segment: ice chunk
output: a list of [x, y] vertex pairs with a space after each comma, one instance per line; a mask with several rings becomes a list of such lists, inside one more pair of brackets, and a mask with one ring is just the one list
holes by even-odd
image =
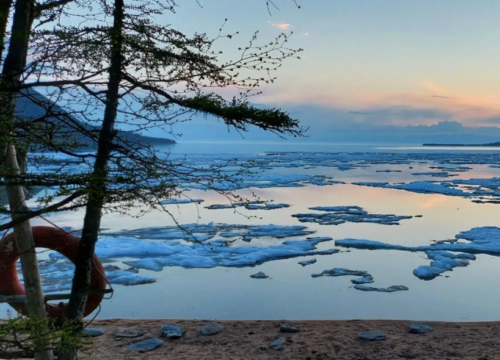
[[291, 215], [297, 218], [300, 222], [313, 223], [317, 223], [321, 225], [339, 225], [347, 222], [362, 223], [376, 223], [384, 225], [399, 225], [399, 221], [412, 218], [412, 216], [399, 216], [391, 214], [370, 214], [358, 206], [326, 206], [322, 207], [312, 207], [309, 209], [326, 212], [327, 213], [302, 213]]
[[362, 291], [371, 292], [378, 292], [391, 293], [401, 291], [409, 291], [408, 287], [400, 285], [396, 285], [385, 288], [381, 288], [373, 287], [362, 285], [358, 285], [354, 286], [354, 289]]
[[440, 177], [450, 177], [457, 176], [457, 174], [451, 174], [446, 171], [443, 171], [439, 172], [418, 172], [412, 173], [412, 175], [417, 176], [421, 176]]
[[364, 275], [364, 276], [358, 279], [355, 279], [351, 280], [352, 283], [357, 285], [360, 284], [367, 284], [375, 282], [372, 276], [368, 274], [369, 275]]
[[135, 273], [127, 271], [114, 271], [106, 274], [107, 279], [113, 284], [116, 284], [129, 286], [145, 284], [149, 284], [157, 281], [153, 277], [141, 276]]
[[317, 262], [317, 259], [315, 258], [311, 258], [313, 259], [309, 259], [298, 262], [298, 264], [302, 265], [303, 267], [306, 266], [311, 265]]
[[201, 199], [195, 199], [187, 198], [183, 198], [181, 199], [170, 199], [164, 200], [160, 202], [162, 205], [177, 204], [184, 204], [195, 203], [199, 204], [205, 200]]
[[291, 206], [289, 204], [281, 203], [268, 203], [266, 204], [250, 204], [246, 206], [247, 209], [252, 210], [272, 210], [276, 209], [287, 208]]
[[227, 238], [240, 237], [254, 238], [259, 237], [272, 237], [277, 239], [309, 235], [315, 232], [311, 230], [307, 230], [306, 226], [295, 225], [291, 226], [287, 226], [268, 224], [270, 225], [259, 225], [239, 226], [230, 228], [226, 228], [227, 230], [221, 232], [220, 236]]
[[258, 273], [251, 275], [250, 276], [251, 278], [258, 279], [265, 279], [269, 277], [269, 276], [262, 272], [258, 272]]
[[357, 276], [362, 277], [369, 276], [369, 274], [367, 271], [355, 270], [351, 270], [343, 268], [335, 268], [328, 270], [324, 270], [323, 272], [310, 275], [314, 278], [325, 276], [337, 277], [340, 276]]

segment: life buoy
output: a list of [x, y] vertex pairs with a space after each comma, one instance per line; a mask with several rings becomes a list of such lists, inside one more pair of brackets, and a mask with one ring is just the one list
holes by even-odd
[[[18, 277], [16, 264], [19, 257], [15, 239], [14, 233], [9, 233], [0, 243], [0, 294], [5, 295], [25, 295], [25, 289]], [[35, 247], [39, 248], [44, 248], [56, 251], [66, 257], [75, 265], [79, 243], [79, 239], [75, 236], [62, 230], [53, 227], [41, 226], [32, 226]], [[85, 316], [91, 314], [99, 305], [103, 298], [106, 287], [105, 271], [98, 257], [94, 254], [91, 275], [90, 291], [95, 290], [89, 296], [86, 305], [85, 312]], [[47, 304], [47, 312], [49, 317], [59, 319], [63, 317], [68, 303], [62, 303], [58, 305]], [[26, 314], [26, 306], [22, 303], [10, 303], [8, 304], [21, 313]]]

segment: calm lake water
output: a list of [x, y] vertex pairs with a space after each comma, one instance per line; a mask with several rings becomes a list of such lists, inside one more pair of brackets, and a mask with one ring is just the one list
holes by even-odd
[[[296, 264], [307, 257], [271, 261], [255, 267], [235, 268], [187, 269], [180, 267], [166, 267], [160, 272], [140, 270], [140, 275], [155, 277], [157, 283], [134, 286], [115, 285], [113, 298], [103, 302], [98, 318], [189, 318], [222, 319], [396, 319], [467, 321], [500, 320], [500, 259], [482, 254], [467, 267], [457, 268], [431, 281], [422, 281], [413, 275], [412, 270], [430, 262], [423, 253], [339, 249], [340, 253], [316, 257], [317, 263], [304, 267]], [[206, 210], [205, 205], [228, 203], [224, 197], [214, 192], [191, 190], [188, 196], [206, 200], [201, 204], [169, 205], [169, 209], [179, 223], [203, 223], [299, 225], [298, 220], [290, 215], [306, 212], [313, 206], [357, 205], [374, 214], [423, 215], [418, 218], [403, 221], [397, 226], [363, 223], [347, 223], [336, 226], [304, 223], [319, 236], [328, 236], [335, 240], [347, 238], [366, 239], [401, 245], [429, 245], [432, 241], [452, 238], [460, 232], [479, 226], [500, 226], [500, 204], [475, 204], [468, 199], [437, 194], [422, 194], [390, 189], [356, 186], [349, 183], [360, 181], [406, 182], [420, 180], [435, 180], [428, 177], [415, 177], [412, 173], [429, 171], [429, 163], [414, 163], [410, 170], [407, 164], [372, 164], [368, 167], [342, 171], [330, 167], [310, 169], [272, 169], [271, 172], [327, 175], [346, 183], [327, 186], [282, 187], [251, 190], [262, 199], [291, 204], [289, 208], [269, 211], [227, 210]], [[452, 154], [459, 152], [496, 153], [497, 149], [476, 148], [434, 149], [407, 146], [393, 147], [374, 145], [308, 144], [258, 144], [186, 143], [169, 147], [173, 154], [253, 154], [271, 151], [343, 152], [436, 152]], [[391, 293], [362, 292], [352, 288], [351, 277], [328, 277], [312, 278], [311, 274], [335, 267], [368, 271], [376, 280], [375, 286], [406, 285], [410, 291]], [[174, 221], [165, 213], [158, 211], [136, 218], [114, 214], [103, 216], [102, 227], [113, 231], [146, 227], [174, 225]], [[459, 173], [455, 178], [488, 178], [500, 176], [500, 170], [483, 164], [471, 166], [472, 170]], [[81, 227], [83, 211], [51, 215], [50, 220], [61, 226]], [[263, 280], [251, 279], [250, 275], [259, 271], [265, 272], [271, 278]], [[319, 249], [335, 249], [334, 240], [317, 245]], [[249, 190], [239, 190], [244, 197], [252, 196]], [[0, 315], [5, 315], [7, 307], [2, 305]], [[402, 172], [376, 172], [389, 169]]]

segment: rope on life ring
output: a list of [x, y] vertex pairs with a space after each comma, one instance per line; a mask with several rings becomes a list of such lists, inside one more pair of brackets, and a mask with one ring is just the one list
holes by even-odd
[[[17, 272], [17, 262], [19, 255], [15, 239], [14, 233], [10, 233], [0, 241], [0, 294], [5, 295], [25, 295], [25, 289], [23, 284], [19, 280]], [[57, 228], [45, 226], [32, 226], [35, 248], [44, 248], [58, 252], [67, 258], [74, 264], [76, 262], [79, 239], [74, 235]], [[84, 316], [91, 314], [99, 305], [103, 299], [106, 289], [106, 283], [105, 272], [101, 262], [98, 257], [94, 253], [91, 275], [90, 291], [84, 312]], [[56, 305], [48, 303], [46, 306], [48, 317], [56, 319], [62, 319], [69, 303], [63, 303]], [[25, 303], [9, 303], [14, 309], [23, 314], [27, 313]]]

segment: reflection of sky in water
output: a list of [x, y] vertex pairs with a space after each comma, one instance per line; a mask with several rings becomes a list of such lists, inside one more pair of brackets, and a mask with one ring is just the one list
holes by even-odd
[[[161, 272], [141, 270], [140, 275], [158, 278], [155, 284], [131, 287], [115, 286], [115, 298], [104, 302], [100, 317], [160, 318], [278, 319], [338, 319], [367, 318], [447, 320], [499, 320], [500, 310], [497, 304], [500, 293], [499, 281], [500, 263], [497, 258], [481, 255], [466, 268], [458, 268], [432, 281], [421, 281], [412, 274], [413, 268], [430, 263], [425, 254], [388, 251], [342, 250], [342, 253], [325, 256], [316, 256], [318, 262], [305, 268], [297, 264], [302, 258], [274, 261], [252, 268], [185, 269], [177, 267], [166, 268]], [[356, 205], [374, 214], [421, 215], [424, 217], [401, 221], [400, 226], [385, 226], [376, 224], [348, 223], [337, 226], [323, 226], [309, 223], [303, 224], [318, 232], [313, 236], [328, 236], [334, 239], [352, 238], [367, 239], [402, 245], [428, 245], [433, 240], [452, 238], [460, 232], [478, 226], [499, 226], [500, 205], [478, 204], [459, 197], [417, 194], [404, 191], [347, 185], [334, 185], [321, 187], [253, 189], [260, 198], [291, 204], [290, 208], [268, 211], [249, 211], [241, 208], [237, 210], [249, 218], [230, 210], [207, 210], [203, 207], [228, 201], [219, 194], [200, 191], [189, 191], [189, 197], [206, 199], [203, 204], [172, 205], [168, 207], [180, 223], [199, 223], [217, 222], [233, 224], [266, 224], [293, 225], [302, 224], [290, 215], [307, 211], [310, 206]], [[412, 164], [413, 170], [407, 165], [373, 165], [368, 168], [343, 171], [330, 168], [304, 169], [275, 169], [270, 172], [288, 173], [323, 174], [345, 182], [360, 181], [393, 181], [440, 180], [424, 176], [412, 176], [411, 172], [430, 171], [429, 164]], [[351, 288], [350, 277], [312, 279], [311, 274], [335, 267], [343, 267], [355, 270], [367, 270], [375, 279], [374, 286], [406, 285], [410, 291], [390, 294], [360, 292]], [[114, 214], [104, 216], [102, 226], [111, 230], [132, 229], [143, 227], [173, 225], [173, 221], [164, 213], [154, 212], [137, 219]], [[83, 211], [54, 215], [49, 218], [60, 226], [80, 227]], [[481, 165], [452, 178], [486, 178], [500, 175], [500, 170]], [[255, 280], [248, 276], [259, 271], [265, 272], [271, 279]], [[318, 249], [328, 249], [335, 246], [333, 241], [319, 244]], [[376, 173], [385, 169], [401, 169], [402, 173]], [[241, 190], [240, 194], [252, 198], [249, 190]]]

